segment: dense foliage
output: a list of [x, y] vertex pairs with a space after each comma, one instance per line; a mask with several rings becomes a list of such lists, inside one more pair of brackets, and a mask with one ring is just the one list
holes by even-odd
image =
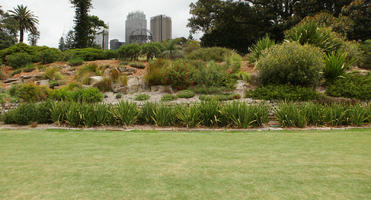
[[323, 69], [324, 65], [321, 51], [318, 49], [309, 45], [301, 45], [296, 42], [287, 42], [273, 47], [260, 58], [257, 66], [259, 70], [259, 78], [262, 84], [266, 85], [271, 84], [287, 84], [303, 86], [314, 86], [318, 84], [321, 77], [321, 73]]
[[246, 97], [249, 98], [268, 100], [277, 100], [298, 101], [303, 101], [316, 100], [321, 98], [321, 94], [317, 92], [311, 88], [306, 88], [298, 86], [282, 85], [270, 85], [266, 86], [260, 87], [254, 90], [250, 90], [246, 91]]
[[328, 95], [336, 97], [341, 97], [354, 98], [364, 100], [370, 100], [371, 98], [371, 74], [369, 71], [366, 75], [362, 75], [357, 73], [353, 73], [345, 75], [344, 76], [344, 77], [339, 78], [328, 86], [326, 92]]

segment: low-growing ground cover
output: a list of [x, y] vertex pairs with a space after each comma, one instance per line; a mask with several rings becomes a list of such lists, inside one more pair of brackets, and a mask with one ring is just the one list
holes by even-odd
[[246, 133], [236, 132], [159, 132], [153, 131], [113, 132], [93, 131], [41, 130], [0, 130], [0, 199], [368, 199], [371, 184], [370, 161], [370, 147], [371, 138], [370, 129], [354, 129], [352, 130], [322, 131], [288, 131], [250, 132]]

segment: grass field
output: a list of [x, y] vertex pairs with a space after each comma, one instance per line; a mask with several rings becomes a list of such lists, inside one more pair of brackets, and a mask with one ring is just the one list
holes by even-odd
[[238, 132], [228, 133], [222, 132], [119, 132], [75, 131], [48, 130], [44, 131], [29, 130], [25, 131], [0, 130], [0, 199], [206, 199], [239, 199], [371, 199], [371, 129], [358, 129], [342, 131], [322, 131]]

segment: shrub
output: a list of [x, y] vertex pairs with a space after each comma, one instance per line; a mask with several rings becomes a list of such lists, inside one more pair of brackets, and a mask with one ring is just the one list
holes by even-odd
[[352, 64], [355, 64], [361, 67], [364, 61], [363, 54], [360, 43], [359, 43], [356, 41], [345, 41], [343, 45], [343, 46], [338, 53], [342, 53], [347, 55], [346, 57], [346, 61], [349, 62], [355, 62]]
[[51, 118], [52, 101], [45, 101], [37, 105], [36, 119], [37, 123], [44, 124], [48, 124], [53, 122]]
[[158, 105], [156, 103], [148, 102], [147, 102], [141, 107], [140, 112], [138, 117], [138, 121], [142, 124], [151, 124], [149, 125], [155, 124], [154, 118], [155, 116], [155, 112], [157, 109]]
[[29, 64], [25, 66], [22, 70], [24, 72], [31, 72], [35, 70], [35, 66], [33, 64]]
[[71, 58], [68, 60], [68, 64], [71, 66], [78, 66], [83, 64], [84, 62], [85, 61], [81, 58], [77, 57], [75, 58]]
[[94, 87], [98, 88], [100, 90], [98, 91], [107, 92], [112, 91], [112, 84], [113, 82], [111, 78], [108, 78], [106, 77], [104, 78], [100, 81], [95, 84], [94, 83]]
[[119, 55], [117, 50], [104, 50], [104, 56], [103, 54], [104, 59], [110, 59], [119, 58]]
[[263, 124], [268, 122], [269, 110], [267, 106], [263, 105], [258, 105], [248, 106], [244, 101], [243, 103], [237, 102], [233, 102], [222, 106], [221, 113], [223, 120], [222, 124], [228, 124], [232, 126], [233, 127], [241, 128], [256, 127], [261, 127]]
[[103, 95], [97, 88], [83, 88], [85, 89], [80, 89], [73, 91], [72, 90], [71, 96], [72, 100], [76, 102], [80, 102], [93, 103], [100, 102], [102, 101], [104, 96]]
[[203, 48], [195, 50], [189, 54], [186, 58], [192, 60], [202, 60], [206, 62], [213, 61], [217, 62], [221, 62], [225, 61], [225, 59], [231, 55], [232, 55], [233, 51], [225, 48], [217, 47], [214, 47], [210, 48]]
[[221, 94], [225, 91], [231, 90], [229, 88], [221, 87], [212, 87], [214, 86], [209, 87], [200, 85], [197, 86], [192, 88], [192, 92], [193, 91], [198, 94]]
[[22, 84], [14, 85], [12, 86], [9, 92], [10, 92], [11, 96], [19, 98], [26, 102], [37, 102], [46, 99], [50, 93], [50, 91], [48, 88], [41, 86], [36, 86], [35, 84], [31, 83], [25, 83], [27, 84]]
[[258, 60], [262, 54], [262, 52], [266, 49], [268, 49], [274, 46], [275, 44], [275, 42], [274, 41], [270, 39], [268, 35], [266, 35], [266, 36], [259, 40], [256, 44], [252, 46], [250, 55], [248, 55], [248, 60], [252, 63], [258, 61]]
[[295, 42], [287, 42], [280, 45], [277, 45], [271, 48], [268, 52], [261, 56], [257, 66], [259, 70], [259, 78], [261, 82], [265, 85], [272, 84], [287, 84], [304, 86], [308, 86], [317, 85], [321, 77], [321, 73], [324, 66], [322, 55], [322, 53], [316, 48], [306, 45], [303, 46]]
[[320, 48], [327, 54], [341, 49], [344, 43], [340, 36], [338, 35], [329, 28], [319, 27], [316, 23], [312, 22], [304, 22], [300, 23], [284, 33], [287, 40], [299, 42], [302, 45], [306, 44], [310, 44]]
[[361, 60], [362, 61], [360, 67], [367, 69], [371, 69], [371, 39], [364, 41], [360, 46], [360, 47], [363, 52], [363, 54]]
[[65, 123], [67, 117], [67, 113], [70, 109], [70, 106], [73, 104], [70, 102], [65, 102], [61, 101], [63, 102], [52, 102], [51, 108], [50, 111], [51, 120], [56, 123], [60, 124]]
[[177, 99], [177, 96], [176, 95], [166, 94], [161, 97], [161, 101], [173, 101]]
[[82, 114], [81, 109], [82, 105], [79, 103], [70, 103], [69, 108], [66, 113], [65, 116], [66, 120], [64, 121], [69, 125], [73, 127], [78, 127], [83, 125], [83, 112]]
[[147, 70], [147, 74], [145, 75], [145, 79], [148, 85], [150, 86], [157, 85], [161, 85], [163, 80], [164, 74], [165, 69], [170, 65], [170, 62], [168, 60], [158, 59], [149, 64], [149, 66]]
[[227, 58], [226, 61], [226, 68], [232, 71], [231, 72], [231, 73], [235, 73], [239, 71], [241, 67], [242, 63], [242, 58], [241, 56], [237, 54], [233, 54], [233, 55]]
[[32, 103], [24, 103], [17, 107], [13, 114], [14, 119], [13, 117], [15, 123], [21, 125], [28, 125], [32, 122], [34, 122], [37, 120], [35, 114], [37, 111], [36, 105]]
[[134, 68], [141, 69], [145, 69], [145, 65], [142, 63], [134, 62], [136, 63], [130, 63], [129, 65]]
[[140, 95], [136, 95], [135, 100], [136, 101], [145, 101], [150, 99], [150, 96], [146, 94], [138, 94]]
[[153, 43], [147, 43], [143, 45], [142, 46], [142, 50], [141, 48], [142, 54], [146, 55], [147, 59], [147, 60], [151, 60], [155, 57], [159, 56], [161, 54], [161, 50], [162, 48], [160, 43], [156, 43], [152, 42]]
[[11, 74], [11, 76], [13, 76], [21, 73], [22, 71], [22, 69], [18, 69], [14, 70]]
[[100, 126], [105, 125], [112, 125], [115, 123], [115, 119], [113, 113], [113, 107], [112, 105], [104, 104], [95, 104], [95, 111], [96, 121], [96, 125]]
[[13, 68], [14, 69], [21, 68], [27, 65], [32, 63], [32, 56], [26, 53], [16, 53], [7, 56], [7, 64]]
[[353, 73], [344, 75], [344, 77], [338, 79], [329, 85], [326, 90], [326, 94], [336, 97], [341, 97], [354, 98], [364, 100], [370, 100], [371, 98], [371, 74], [369, 71], [366, 75], [362, 75], [358, 73]]
[[303, 128], [307, 125], [307, 121], [305, 115], [305, 114], [299, 107], [294, 104], [290, 103], [284, 103], [279, 106], [279, 107], [275, 112], [278, 120], [282, 127], [298, 127]]
[[306, 88], [298, 86], [284, 85], [270, 85], [266, 86], [260, 87], [254, 90], [252, 90], [246, 91], [246, 98], [250, 98], [266, 100], [277, 100], [298, 101], [302, 101], [315, 100], [319, 99], [323, 96], [322, 95], [311, 88]]
[[189, 90], [183, 90], [181, 91], [180, 91], [176, 94], [178, 98], [192, 98], [196, 95], [195, 94], [193, 91]]
[[226, 68], [217, 64], [214, 62], [209, 62], [206, 66], [202, 68], [196, 73], [194, 77], [194, 81], [199, 85], [209, 87], [222, 87], [233, 88], [236, 81], [232, 75], [227, 73], [226, 72]]
[[141, 46], [140, 46], [136, 43], [131, 43], [133, 44], [123, 45], [121, 46], [118, 51], [119, 57], [122, 59], [138, 60], [138, 58], [140, 54], [141, 50]]
[[50, 80], [61, 80], [63, 77], [61, 73], [59, 72], [60, 68], [58, 67], [51, 67], [47, 69], [46, 70], [44, 73], [44, 77]]
[[138, 113], [139, 115], [139, 110], [136, 104], [126, 101], [120, 101], [113, 110], [113, 113], [119, 124], [129, 126], [133, 124], [137, 121]]
[[96, 73], [99, 69], [98, 65], [94, 64], [87, 64], [82, 66], [78, 69], [78, 70], [75, 76], [75, 79], [78, 80], [82, 80], [86, 78], [88, 78], [93, 75], [96, 75]]
[[116, 99], [121, 99], [122, 98], [122, 94], [120, 93], [118, 94], [116, 94]]
[[2, 115], [2, 121], [6, 124], [15, 124], [17, 123], [15, 118], [16, 110], [14, 109], [12, 110], [10, 110], [6, 112]]
[[80, 58], [86, 61], [90, 61], [97, 60], [105, 59], [105, 55], [103, 50], [102, 49], [90, 48], [86, 48], [82, 49], [69, 49], [64, 52], [65, 56], [65, 60], [69, 60], [72, 58]]
[[67, 88], [59, 88], [61, 89], [56, 89], [52, 90], [52, 91], [49, 96], [50, 99], [58, 101], [72, 101], [72, 91]]
[[324, 77], [325, 77], [327, 81], [332, 81], [341, 76], [344, 75], [346, 70], [354, 63], [355, 63], [354, 60], [348, 61], [347, 60], [347, 54], [343, 53], [338, 53], [332, 52], [324, 57], [325, 62], [324, 73]]
[[217, 126], [221, 118], [220, 111], [219, 113], [220, 107], [220, 106], [218, 102], [216, 101], [208, 101], [206, 102], [202, 102], [200, 103], [198, 108], [200, 112], [200, 117], [201, 125], [209, 127], [212, 127]]
[[181, 124], [187, 126], [185, 127], [190, 128], [198, 126], [200, 123], [200, 111], [198, 105], [180, 105], [176, 107], [176, 115]]
[[174, 108], [174, 107], [162, 104], [158, 106], [156, 106], [156, 108], [153, 112], [153, 120], [156, 126], [161, 126], [159, 127], [175, 125], [176, 123], [176, 112]]
[[185, 60], [176, 60], [176, 61], [172, 63], [170, 67], [168, 67], [164, 73], [164, 75], [162, 83], [167, 84], [165, 85], [170, 85], [174, 88], [175, 88], [179, 90], [187, 88], [193, 84], [194, 84], [193, 79], [193, 75], [195, 71], [194, 67], [186, 62]]
[[38, 51], [38, 55], [40, 59], [42, 64], [47, 64], [52, 63], [56, 61], [59, 61], [63, 59], [63, 54], [60, 50], [52, 48], [48, 48], [43, 50], [39, 52]]

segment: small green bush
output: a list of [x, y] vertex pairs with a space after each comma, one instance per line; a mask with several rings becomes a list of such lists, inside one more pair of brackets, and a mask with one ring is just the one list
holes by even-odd
[[153, 120], [156, 126], [162, 127], [166, 126], [170, 126], [175, 125], [177, 121], [176, 112], [174, 108], [174, 107], [162, 104], [155, 107], [157, 108], [153, 111]]
[[228, 73], [226, 73], [226, 68], [214, 62], [209, 62], [206, 66], [200, 69], [199, 70], [199, 71], [195, 73], [194, 78], [195, 84], [196, 82], [199, 86], [214, 87], [222, 87], [233, 88], [236, 82], [236, 81], [235, 77]]
[[295, 42], [286, 42], [280, 45], [276, 45], [268, 50], [265, 54], [262, 55], [256, 67], [259, 69], [259, 79], [263, 85], [276, 84], [286, 84], [304, 86], [314, 86], [318, 84], [321, 77], [321, 74], [324, 67], [323, 58], [323, 54], [318, 49], [308, 45], [301, 45]]
[[44, 124], [48, 124], [53, 122], [51, 118], [52, 101], [45, 101], [37, 105], [36, 119], [37, 123]]
[[200, 111], [198, 105], [178, 105], [176, 108], [176, 114], [177, 118], [182, 125], [184, 125], [188, 128], [190, 128], [195, 127], [199, 125], [201, 120], [200, 119]]
[[11, 74], [11, 76], [13, 76], [21, 73], [22, 71], [22, 69], [18, 69], [14, 70]]
[[193, 91], [189, 90], [183, 90], [181, 91], [180, 91], [176, 94], [178, 98], [192, 98], [196, 95], [195, 94]]
[[278, 120], [282, 127], [298, 127], [303, 128], [307, 125], [307, 121], [304, 112], [300, 107], [295, 105], [296, 104], [288, 103], [284, 103], [279, 106], [275, 113]]
[[156, 109], [157, 111], [158, 104], [150, 102], [147, 102], [141, 107], [140, 112], [138, 118], [139, 123], [143, 124], [147, 124], [151, 125], [155, 124], [154, 117]]
[[134, 62], [136, 63], [130, 63], [129, 65], [134, 68], [141, 69], [145, 69], [145, 65], [142, 63]]
[[14, 85], [10, 88], [9, 92], [11, 96], [19, 98], [23, 101], [26, 102], [37, 102], [45, 99], [49, 96], [50, 92], [50, 91], [47, 87], [39, 86], [36, 85], [32, 83], [25, 83], [27, 84], [22, 84]]
[[97, 126], [110, 125], [114, 125], [115, 121], [115, 116], [114, 118], [113, 112], [114, 106], [107, 104], [95, 104], [95, 110], [96, 124]]
[[96, 103], [102, 101], [104, 96], [103, 95], [97, 88], [83, 88], [85, 89], [80, 89], [73, 91], [72, 90], [71, 96], [72, 100], [76, 102]]
[[28, 125], [32, 122], [36, 122], [37, 121], [35, 113], [37, 113], [37, 108], [35, 104], [31, 103], [25, 103], [20, 105], [19, 105], [12, 114], [14, 116], [12, 116], [15, 123], [15, 124], [24, 125]]
[[344, 75], [346, 70], [355, 62], [354, 60], [348, 61], [347, 60], [347, 54], [343, 53], [338, 53], [332, 52], [324, 57], [325, 62], [324, 73], [324, 77], [325, 77], [327, 81], [333, 81], [337, 78]]
[[123, 45], [119, 48], [118, 53], [120, 58], [126, 60], [130, 59], [131, 60], [138, 60], [138, 58], [140, 54], [141, 50], [141, 46], [140, 46], [136, 43], [131, 43], [133, 44]]
[[99, 91], [106, 92], [112, 91], [112, 86], [113, 82], [111, 78], [110, 78], [104, 77], [106, 78], [102, 78], [104, 79], [98, 82], [99, 83], [94, 84], [94, 88], [95, 87], [99, 89]]
[[161, 101], [165, 101], [163, 102], [169, 101], [173, 101], [177, 99], [178, 97], [176, 95], [166, 94], [161, 97]]
[[39, 52], [38, 51], [38, 55], [40, 59], [42, 64], [47, 64], [52, 63], [57, 61], [61, 61], [63, 58], [63, 54], [60, 50], [52, 48], [47, 48], [49, 49], [45, 49]]
[[27, 65], [32, 63], [32, 56], [26, 53], [16, 53], [7, 56], [7, 64], [13, 68], [14, 69], [21, 68]]
[[121, 99], [122, 98], [122, 94], [120, 93], [118, 94], [116, 94], [116, 99]]
[[139, 112], [139, 110], [136, 104], [126, 101], [122, 101], [118, 103], [113, 110], [114, 115], [117, 120], [119, 124], [129, 126], [134, 124], [137, 120]]
[[338, 79], [329, 85], [326, 90], [326, 94], [330, 96], [339, 97], [354, 98], [362, 100], [370, 100], [371, 98], [371, 73], [369, 72], [365, 75], [364, 75], [357, 73], [353, 73], [344, 75], [344, 77]]
[[216, 101], [209, 101], [205, 102], [206, 101], [202, 102], [198, 105], [198, 109], [200, 110], [200, 117], [201, 125], [209, 127], [213, 127], [217, 126], [220, 121], [221, 117], [220, 108], [220, 104]]
[[231, 73], [235, 73], [239, 71], [240, 71], [240, 70], [242, 63], [242, 58], [241, 56], [237, 54], [234, 54], [232, 55], [226, 59], [226, 68], [231, 70]]
[[162, 83], [166, 85], [170, 85], [174, 88], [178, 89], [179, 90], [185, 89], [194, 84], [193, 77], [195, 70], [193, 66], [189, 64], [188, 64], [186, 60], [175, 60], [171, 65], [171, 66], [166, 69], [163, 75], [163, 78]]
[[257, 62], [260, 57], [265, 49], [268, 49], [274, 46], [275, 44], [275, 42], [274, 41], [270, 39], [268, 35], [266, 35], [266, 36], [259, 40], [256, 44], [252, 46], [251, 51], [251, 52], [248, 56], [248, 60], [252, 63]]
[[29, 64], [25, 66], [22, 70], [22, 71], [28, 73], [26, 72], [31, 72], [35, 70], [36, 69], [34, 65], [33, 64]]
[[214, 86], [209, 87], [200, 85], [197, 86], [192, 88], [192, 92], [193, 91], [198, 94], [221, 94], [225, 91], [229, 91], [230, 90], [229, 88], [221, 87], [212, 87]]
[[55, 123], [60, 124], [66, 123], [67, 113], [70, 109], [70, 106], [74, 103], [67, 101], [65, 102], [63, 101], [59, 102], [52, 102], [51, 108], [50, 111], [51, 120]]
[[135, 100], [136, 101], [146, 101], [150, 99], [150, 96], [146, 94], [138, 94], [140, 95], [136, 95]]
[[218, 95], [200, 95], [199, 98], [201, 101], [227, 101], [232, 100], [239, 99], [242, 97], [238, 94], [220, 94]]
[[244, 101], [243, 103], [234, 101], [234, 102], [227, 104], [222, 106], [221, 113], [222, 118], [221, 123], [227, 125], [229, 125], [233, 127], [241, 128], [256, 127], [260, 127], [265, 123], [266, 123], [270, 120], [268, 119], [269, 113], [269, 109], [267, 106], [263, 105], [256, 105], [248, 106]]
[[46, 79], [53, 80], [59, 80], [63, 79], [63, 77], [61, 73], [60, 72], [60, 68], [55, 66], [53, 67], [51, 67], [47, 68], [45, 72], [44, 71], [44, 76]]
[[71, 66], [78, 66], [83, 64], [84, 62], [85, 61], [81, 58], [77, 57], [73, 58], [71, 58], [68, 60], [68, 64]]
[[86, 61], [92, 61], [97, 60], [106, 59], [105, 56], [104, 52], [102, 49], [90, 48], [85, 48], [83, 49], [69, 49], [64, 52], [65, 58], [63, 59], [68, 60], [69, 60], [72, 58], [80, 58]]
[[260, 87], [254, 90], [249, 90], [245, 92], [246, 98], [249, 98], [265, 100], [277, 100], [298, 101], [303, 101], [316, 100], [321, 99], [322, 95], [311, 88], [306, 88], [298, 86], [284, 85], [270, 85], [266, 86]]
[[149, 86], [157, 85], [161, 85], [163, 81], [164, 75], [165, 70], [166, 72], [166, 68], [170, 66], [170, 62], [167, 60], [162, 59], [158, 59], [150, 63], [146, 73], [145, 78], [146, 81]]
[[327, 54], [339, 50], [343, 47], [344, 43], [343, 39], [329, 28], [319, 27], [316, 23], [312, 22], [304, 22], [300, 23], [289, 30], [285, 32], [285, 36], [287, 40], [299, 42], [302, 45], [306, 44], [310, 44], [320, 48]]
[[367, 69], [371, 69], [371, 39], [365, 41], [360, 45], [360, 49], [364, 52], [363, 53], [361, 60], [362, 61], [360, 67]]
[[225, 59], [233, 54], [233, 51], [225, 48], [217, 47], [214, 47], [210, 48], [201, 48], [193, 51], [185, 58], [192, 60], [202, 60], [206, 62], [213, 61], [217, 62], [221, 62], [225, 61]]

